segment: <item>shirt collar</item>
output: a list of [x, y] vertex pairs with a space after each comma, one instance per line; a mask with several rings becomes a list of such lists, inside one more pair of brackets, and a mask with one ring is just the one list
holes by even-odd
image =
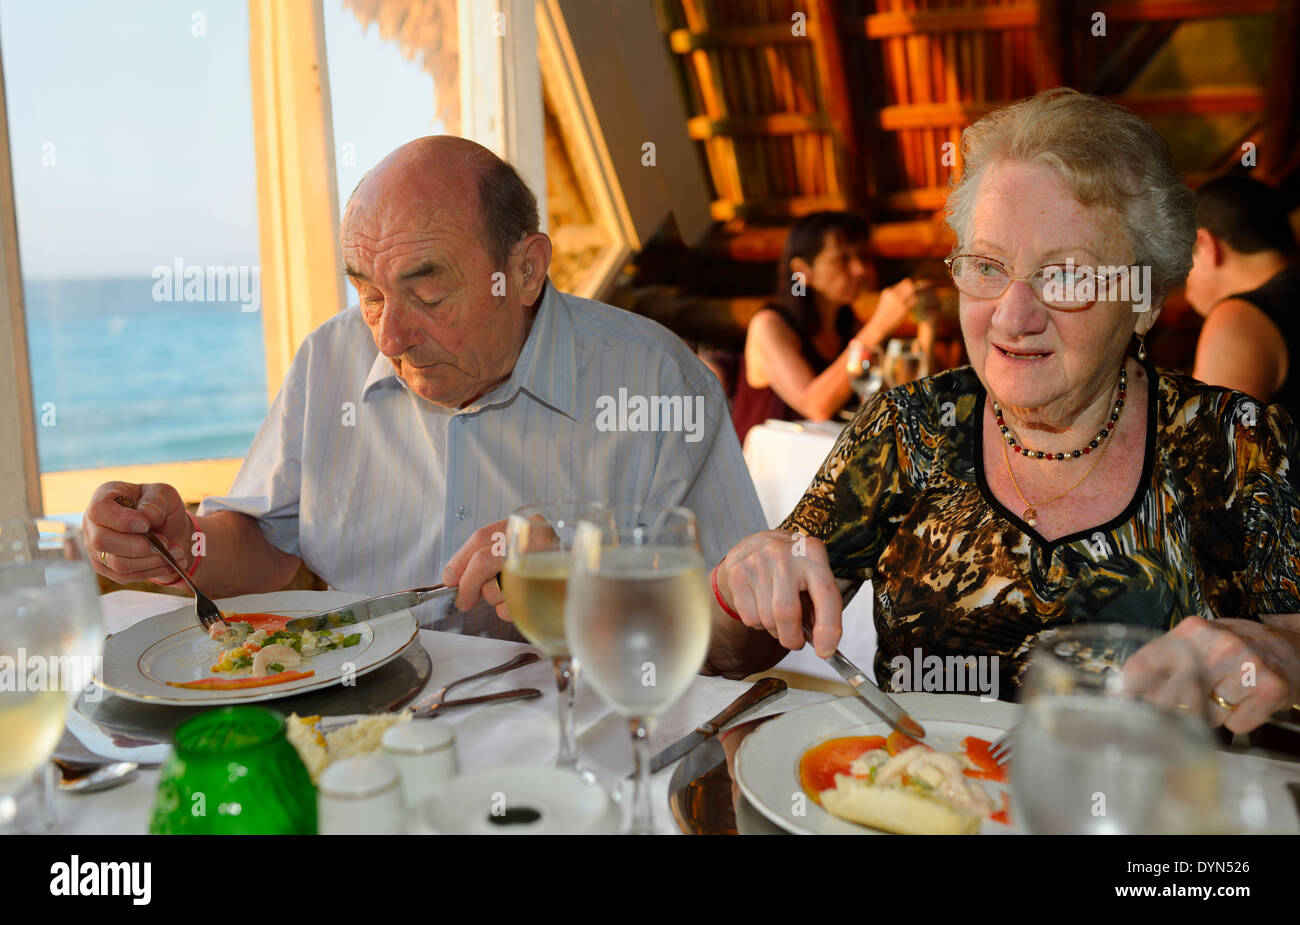
[[[509, 379], [487, 393], [474, 403], [455, 413], [475, 413], [507, 402], [521, 389], [575, 421], [580, 419], [577, 403], [576, 334], [566, 301], [548, 280], [534, 321]], [[406, 388], [389, 359], [377, 351], [363, 388], [363, 401], [375, 387]]]
[[372, 389], [380, 387], [401, 389], [405, 386], [388, 357], [376, 350], [375, 358], [363, 386], [363, 402], [367, 397]]

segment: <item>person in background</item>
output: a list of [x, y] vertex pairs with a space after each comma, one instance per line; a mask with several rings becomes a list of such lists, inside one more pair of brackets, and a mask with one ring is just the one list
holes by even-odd
[[859, 294], [868, 270], [859, 250], [869, 234], [866, 222], [852, 213], [827, 211], [807, 215], [794, 224], [785, 243], [775, 295], [750, 321], [732, 402], [732, 419], [742, 444], [749, 428], [766, 420], [831, 419], [853, 396], [847, 369], [850, 345], [855, 342], [865, 351], [876, 344], [904, 318], [916, 300], [916, 287], [909, 278], [884, 291], [872, 319], [859, 330], [851, 305]]
[[1197, 235], [1193, 265], [1186, 282], [1186, 299], [1205, 320], [1197, 345], [1193, 375], [1202, 381], [1246, 393], [1262, 401], [1281, 404], [1295, 421], [1300, 413], [1300, 294], [1300, 266], [1297, 262], [1297, 241], [1274, 191], [1269, 186], [1245, 174], [1233, 173], [1208, 181], [1197, 193]]

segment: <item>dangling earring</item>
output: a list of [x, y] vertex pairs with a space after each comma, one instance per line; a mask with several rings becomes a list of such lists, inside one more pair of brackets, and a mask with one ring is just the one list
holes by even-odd
[[1139, 346], [1137, 357], [1140, 361], [1146, 361], [1145, 339], [1145, 335], [1137, 335]]

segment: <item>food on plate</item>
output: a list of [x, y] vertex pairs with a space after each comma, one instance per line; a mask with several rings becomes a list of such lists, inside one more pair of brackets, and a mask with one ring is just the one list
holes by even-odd
[[977, 834], [984, 817], [1007, 823], [1005, 797], [1000, 809], [974, 779], [1005, 780], [1005, 771], [988, 755], [989, 742], [971, 736], [964, 741], [964, 752], [941, 752], [896, 732], [886, 738], [878, 736], [840, 737], [823, 742], [804, 753], [799, 766], [800, 781], [805, 791], [832, 814], [876, 829], [903, 834]]
[[231, 690], [260, 687], [297, 680], [313, 676], [314, 670], [306, 671], [288, 671], [263, 677], [254, 677], [250, 676], [231, 678], [212, 677], [183, 682], [167, 681], [168, 685], [182, 688], [212, 690]]
[[250, 672], [252, 678], [277, 677], [270, 684], [292, 679], [288, 675], [308, 676], [314, 672], [297, 672], [292, 670], [302, 666], [305, 659], [326, 651], [358, 645], [361, 633], [343, 634], [327, 630], [292, 632], [283, 628], [291, 617], [271, 614], [232, 614], [226, 617], [229, 625], [214, 624], [209, 631], [210, 637], [225, 646], [212, 668], [212, 672], [236, 675]]
[[409, 709], [398, 713], [365, 716], [354, 722], [332, 731], [323, 733], [319, 730], [320, 716], [299, 717], [296, 713], [290, 715], [286, 724], [286, 736], [298, 751], [314, 783], [329, 764], [341, 759], [379, 751], [384, 732], [393, 725], [409, 722], [413, 715]]

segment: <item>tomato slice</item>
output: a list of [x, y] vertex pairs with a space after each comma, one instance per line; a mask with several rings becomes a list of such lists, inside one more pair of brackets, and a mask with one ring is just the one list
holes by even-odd
[[820, 794], [823, 790], [835, 788], [835, 775], [849, 773], [852, 762], [868, 751], [887, 747], [885, 738], [878, 736], [854, 736], [831, 739], [808, 750], [801, 758], [799, 769], [801, 786], [816, 802], [820, 802]]
[[241, 622], [249, 624], [253, 630], [265, 630], [270, 633], [283, 629], [289, 620], [294, 618], [290, 616], [264, 613], [235, 613], [225, 615], [227, 622]]
[[963, 741], [966, 756], [976, 765], [978, 769], [965, 769], [964, 774], [973, 778], [989, 780], [1000, 782], [1005, 782], [1007, 778], [1005, 767], [999, 766], [990, 753], [991, 743], [985, 740], [975, 737], [966, 737]]
[[1002, 808], [994, 813], [990, 816], [992, 820], [1003, 824], [1010, 825], [1009, 813], [1010, 805], [1010, 798], [1008, 792], [1002, 791]]
[[278, 684], [314, 676], [314, 670], [306, 671], [286, 671], [262, 677], [218, 678], [206, 678], [185, 682], [165, 682], [170, 686], [193, 689], [226, 690], [249, 688]]
[[890, 732], [885, 747], [890, 755], [894, 756], [915, 746], [920, 746], [930, 749], [930, 746], [924, 744], [898, 731]]

